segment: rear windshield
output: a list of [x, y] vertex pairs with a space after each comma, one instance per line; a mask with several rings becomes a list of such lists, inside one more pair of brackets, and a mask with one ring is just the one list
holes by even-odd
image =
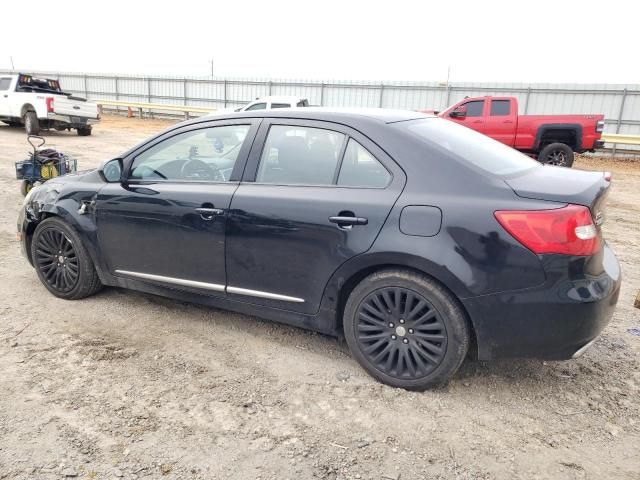
[[471, 164], [487, 172], [499, 175], [512, 175], [541, 165], [531, 158], [506, 145], [468, 128], [443, 119], [433, 118], [400, 122], [396, 125], [403, 126], [414, 135], [434, 143], [460, 157]]
[[29, 92], [33, 91], [47, 93], [60, 93], [61, 91], [59, 84], [57, 80], [31, 77], [31, 75], [20, 75], [17, 84], [17, 91]]

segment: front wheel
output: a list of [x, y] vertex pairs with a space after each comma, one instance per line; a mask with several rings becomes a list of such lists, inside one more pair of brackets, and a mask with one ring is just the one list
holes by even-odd
[[544, 147], [538, 156], [538, 161], [541, 163], [551, 165], [567, 167], [571, 167], [574, 161], [574, 153], [570, 146], [562, 143], [553, 143]]
[[31, 245], [32, 260], [39, 278], [46, 288], [54, 295], [60, 298], [71, 300], [81, 299], [96, 293], [101, 287], [101, 283], [89, 254], [75, 231], [62, 220], [53, 217], [44, 220], [37, 227], [34, 233]]
[[421, 390], [447, 382], [455, 373], [463, 362], [469, 348], [470, 332], [465, 314], [455, 298], [444, 288], [428, 276], [402, 270], [385, 270], [366, 277], [351, 293], [345, 306], [343, 321], [345, 338], [352, 354], [366, 371], [380, 381], [391, 386], [414, 390]]

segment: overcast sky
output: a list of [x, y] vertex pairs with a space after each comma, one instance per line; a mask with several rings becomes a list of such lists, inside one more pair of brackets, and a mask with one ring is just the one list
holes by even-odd
[[27, 2], [3, 2], [0, 69], [11, 68], [10, 56], [17, 70], [138, 73], [210, 76], [212, 58], [215, 76], [263, 78], [401, 80], [445, 81], [449, 66], [452, 81], [570, 82], [590, 83], [640, 83], [640, 39], [638, 35], [639, 1], [487, 0], [387, 1], [311, 0], [288, 1], [268, 0], [190, 1], [50, 1], [31, 0]]

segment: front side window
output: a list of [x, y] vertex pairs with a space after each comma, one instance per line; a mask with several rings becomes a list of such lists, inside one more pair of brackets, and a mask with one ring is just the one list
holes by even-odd
[[8, 90], [11, 83], [11, 78], [0, 78], [0, 91], [4, 91]]
[[166, 181], [201, 181], [224, 182], [229, 180], [241, 148], [249, 130], [250, 125], [234, 125], [206, 128], [182, 133], [160, 142], [136, 157], [133, 162], [129, 178], [133, 180]]
[[260, 110], [265, 110], [266, 108], [266, 103], [257, 103], [246, 108], [245, 111]]
[[256, 180], [259, 183], [283, 184], [288, 185], [304, 184], [311, 185], [329, 185], [333, 184], [345, 135], [334, 131], [317, 128], [294, 126], [273, 125], [269, 130], [262, 154]]
[[370, 153], [364, 147], [354, 140], [350, 139], [347, 146], [338, 178], [338, 185], [347, 186], [371, 188], [383, 188], [390, 182], [391, 176], [384, 166]]
[[490, 116], [506, 116], [510, 115], [510, 100], [491, 100], [491, 107]]
[[471, 101], [464, 104], [466, 108], [467, 112], [466, 117], [478, 117], [482, 116], [483, 112], [484, 100], [480, 101]]

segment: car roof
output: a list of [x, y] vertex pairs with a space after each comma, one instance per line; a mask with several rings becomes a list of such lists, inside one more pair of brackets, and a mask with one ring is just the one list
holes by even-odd
[[415, 111], [374, 108], [343, 108], [321, 107], [308, 107], [306, 108], [287, 108], [271, 110], [258, 110], [238, 112], [224, 112], [217, 115], [215, 112], [206, 116], [206, 120], [234, 118], [291, 118], [313, 120], [333, 121], [339, 123], [349, 123], [349, 120], [372, 120], [384, 123], [391, 123], [415, 119], [430, 118], [435, 116]]
[[258, 98], [250, 103], [262, 101], [281, 102], [296, 103], [300, 101], [305, 99], [304, 97], [294, 96], [277, 96], [266, 96]]

